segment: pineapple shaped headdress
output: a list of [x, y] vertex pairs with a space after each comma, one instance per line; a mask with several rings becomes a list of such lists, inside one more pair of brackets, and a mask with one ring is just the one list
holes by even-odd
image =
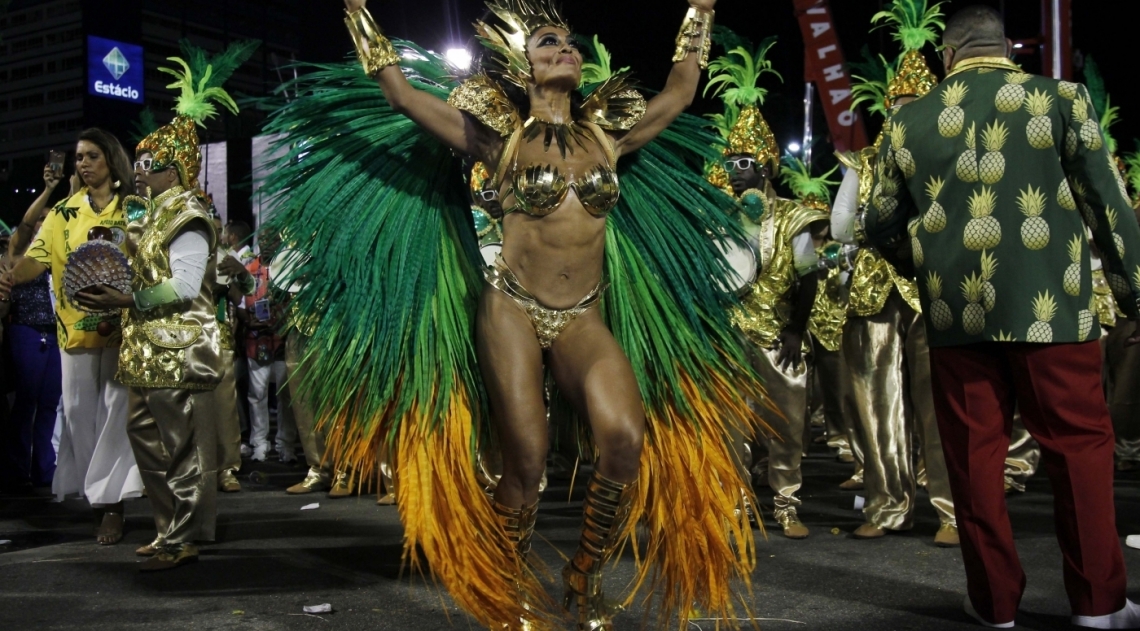
[[536, 30], [550, 25], [572, 32], [571, 28], [562, 18], [557, 6], [550, 0], [491, 0], [486, 3], [488, 10], [496, 16], [501, 24], [489, 24], [483, 21], [476, 22], [475, 27], [481, 44], [492, 51], [491, 63], [504, 79], [525, 91], [531, 78], [531, 67], [527, 55], [527, 41]]
[[899, 97], [906, 96], [923, 97], [937, 86], [938, 81], [927, 65], [922, 49], [929, 43], [936, 44], [939, 37], [939, 30], [946, 28], [940, 2], [928, 7], [928, 0], [893, 0], [887, 10], [881, 11], [873, 16], [872, 22], [882, 22], [881, 26], [891, 25], [895, 29], [892, 38], [901, 44], [903, 51], [894, 74], [888, 85], [888, 99], [892, 105]]
[[178, 64], [183, 69], [159, 68], [160, 71], [174, 76], [178, 80], [166, 87], [179, 89], [180, 93], [176, 98], [176, 116], [172, 122], [159, 128], [144, 138], [137, 146], [136, 153], [149, 152], [153, 158], [152, 170], [159, 171], [173, 166], [178, 169], [181, 185], [188, 189], [198, 189], [198, 178], [201, 168], [201, 159], [196, 127], [217, 114], [215, 102], [236, 114], [238, 110], [236, 103], [220, 86], [253, 52], [260, 43], [256, 41], [235, 42], [214, 58], [208, 58], [205, 51], [192, 45], [185, 39], [180, 44], [184, 58], [172, 57], [167, 59]]
[[830, 213], [831, 195], [831, 187], [840, 183], [826, 179], [836, 172], [838, 165], [819, 177], [813, 177], [805, 163], [791, 154], [786, 154], [783, 159], [783, 164], [781, 172], [781, 181], [790, 188], [798, 201], [806, 207]]
[[769, 164], [775, 173], [779, 167], [779, 147], [769, 126], [759, 110], [767, 94], [767, 90], [758, 85], [759, 79], [768, 73], [783, 79], [765, 56], [777, 40], [773, 36], [763, 41], [752, 51], [741, 45], [728, 50], [728, 54], [711, 61], [709, 65], [710, 80], [705, 89], [705, 94], [719, 95], [724, 102], [728, 113], [722, 123], [726, 123], [732, 113], [737, 112], [727, 137], [728, 146], [724, 155], [745, 154], [753, 156], [762, 164]]

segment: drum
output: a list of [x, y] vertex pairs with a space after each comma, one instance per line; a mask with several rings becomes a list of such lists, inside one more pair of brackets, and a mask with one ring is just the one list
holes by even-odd
[[502, 251], [502, 243], [492, 242], [484, 244], [480, 248], [480, 252], [486, 265], [489, 266], [493, 266], [496, 260]]
[[717, 280], [721, 290], [733, 293], [739, 296], [747, 292], [755, 282], [758, 276], [759, 268], [758, 259], [755, 251], [749, 244], [733, 239], [723, 239], [714, 241], [718, 249], [728, 263], [731, 270], [727, 276]]

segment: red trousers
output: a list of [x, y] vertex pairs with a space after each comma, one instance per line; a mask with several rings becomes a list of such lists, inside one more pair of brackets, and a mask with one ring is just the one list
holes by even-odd
[[1113, 491], [1113, 457], [1114, 435], [1101, 384], [1102, 355], [1097, 341], [1080, 344], [989, 343], [930, 349], [934, 401], [949, 474], [970, 598], [979, 615], [998, 624], [1013, 620], [1025, 586], [1006, 506], [1003, 474], [1015, 403], [1019, 407], [1025, 427], [1042, 446], [1044, 468], [1053, 486], [1056, 531], [1063, 556], [1064, 581], [1073, 614], [1093, 616], [1114, 613], [1125, 606], [1126, 573], [1115, 518]]

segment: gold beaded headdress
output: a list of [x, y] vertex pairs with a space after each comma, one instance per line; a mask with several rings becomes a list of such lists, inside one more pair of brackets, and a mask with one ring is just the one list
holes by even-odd
[[485, 5], [501, 21], [503, 25], [491, 25], [481, 21], [476, 22], [475, 26], [480, 42], [495, 53], [492, 57], [492, 62], [499, 67], [505, 79], [525, 90], [531, 77], [531, 67], [527, 55], [527, 42], [534, 32], [542, 27], [555, 26], [571, 33], [572, 29], [562, 18], [556, 5], [550, 0], [490, 0]]
[[888, 83], [888, 96], [891, 106], [901, 96], [923, 97], [938, 85], [938, 80], [930, 70], [921, 51], [927, 43], [937, 43], [940, 30], [945, 28], [944, 16], [941, 9], [942, 2], [928, 7], [928, 0], [893, 0], [889, 8], [874, 15], [871, 22], [884, 22], [880, 26], [893, 25], [895, 30], [891, 37], [902, 44], [903, 52], [894, 75]]
[[256, 41], [234, 42], [222, 53], [212, 59], [208, 59], [205, 52], [183, 40], [181, 46], [185, 59], [177, 57], [167, 58], [182, 67], [181, 71], [170, 68], [158, 68], [163, 72], [174, 76], [178, 80], [166, 87], [179, 89], [180, 93], [176, 100], [176, 118], [169, 124], [161, 127], [147, 136], [137, 145], [136, 154], [150, 152], [153, 159], [152, 171], [160, 171], [173, 166], [177, 168], [181, 185], [189, 190], [198, 188], [198, 176], [202, 167], [196, 126], [217, 115], [216, 102], [236, 114], [239, 109], [232, 99], [220, 86], [252, 53], [260, 43]]
[[705, 89], [705, 96], [711, 91], [715, 95], [720, 95], [726, 106], [725, 122], [735, 114], [735, 118], [728, 132], [725, 155], [746, 154], [753, 156], [762, 164], [770, 164], [774, 171], [778, 169], [779, 147], [769, 126], [759, 110], [767, 94], [767, 90], [758, 86], [759, 79], [766, 74], [774, 74], [783, 79], [772, 67], [771, 61], [765, 58], [766, 54], [775, 43], [775, 38], [768, 38], [752, 52], [743, 46], [734, 47], [727, 55], [711, 61], [709, 65], [710, 80]]

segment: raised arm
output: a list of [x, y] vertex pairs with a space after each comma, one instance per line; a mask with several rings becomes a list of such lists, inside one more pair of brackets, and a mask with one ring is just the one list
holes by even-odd
[[30, 244], [34, 236], [35, 224], [40, 220], [42, 213], [55, 189], [62, 179], [62, 174], [53, 170], [49, 164], [44, 168], [44, 189], [40, 196], [36, 198], [26, 212], [20, 223], [11, 236], [7, 255], [12, 258], [22, 255]]
[[663, 90], [656, 96], [648, 101], [645, 116], [616, 142], [616, 151], [619, 156], [633, 152], [652, 141], [689, 107], [695, 97], [703, 68], [707, 66], [714, 12], [715, 0], [689, 0], [690, 7], [677, 39], [677, 48], [674, 58], [674, 64]]
[[399, 57], [389, 41], [382, 33], [365, 7], [366, 0], [344, 0], [347, 12], [346, 22], [366, 73], [376, 80], [388, 102], [395, 111], [408, 117], [453, 150], [492, 164], [500, 151], [501, 140], [499, 136], [446, 102], [427, 92], [417, 89], [407, 80], [398, 64]]

